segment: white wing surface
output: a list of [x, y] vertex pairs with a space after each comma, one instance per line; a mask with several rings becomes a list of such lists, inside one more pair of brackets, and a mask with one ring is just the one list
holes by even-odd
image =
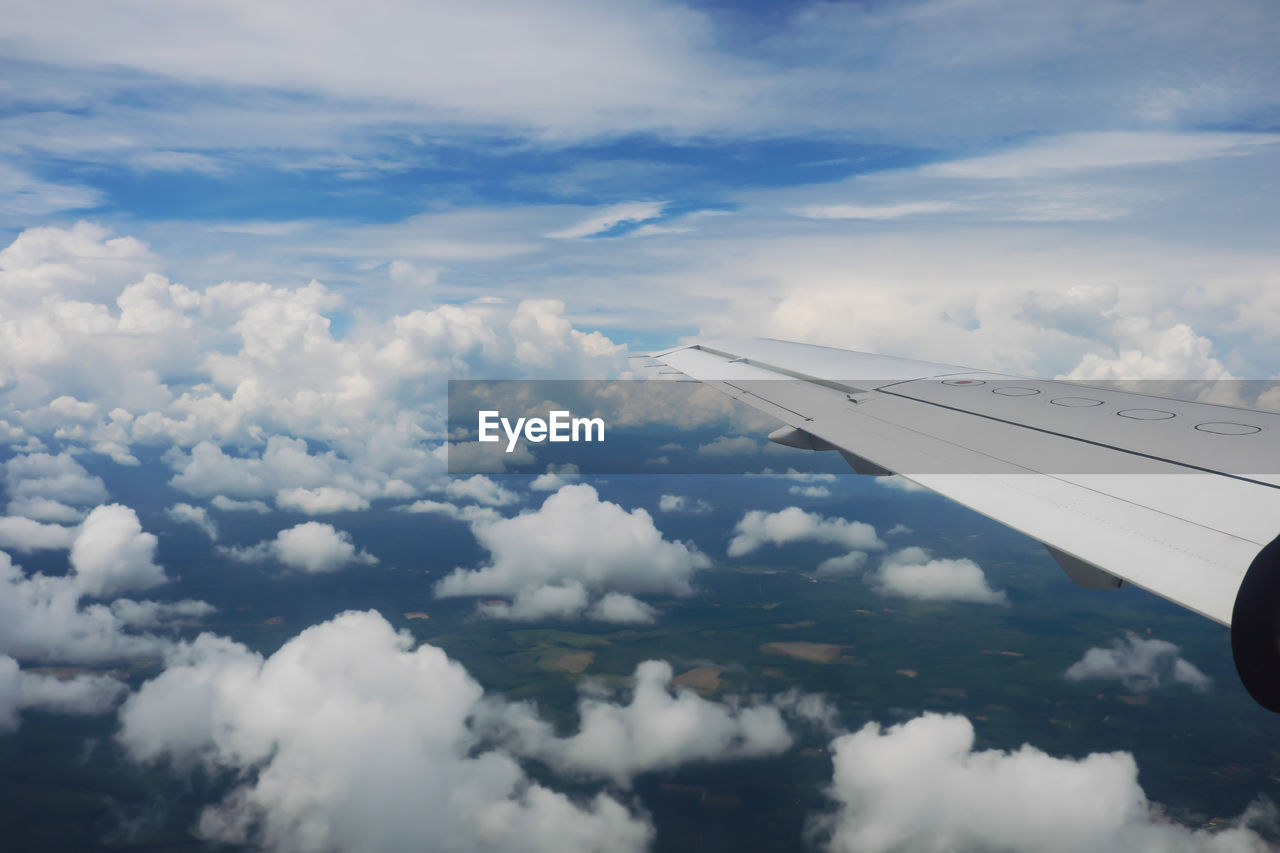
[[1131, 583], [1232, 628], [1233, 657], [1246, 688], [1264, 707], [1280, 712], [1280, 486], [1280, 415], [1067, 383], [970, 370], [966, 368], [765, 339], [707, 341], [655, 354], [651, 358], [786, 423], [770, 439], [799, 448], [840, 450], [859, 473], [896, 473], [1041, 541], [1077, 583], [1095, 588]]

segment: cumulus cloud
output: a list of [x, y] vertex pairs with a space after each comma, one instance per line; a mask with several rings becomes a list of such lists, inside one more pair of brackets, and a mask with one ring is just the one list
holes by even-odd
[[127, 589], [147, 589], [168, 582], [164, 569], [154, 562], [157, 539], [153, 534], [144, 532], [134, 510], [119, 504], [108, 504], [94, 508], [81, 525], [71, 546], [70, 561], [79, 587], [90, 595], [107, 596]]
[[1145, 691], [1169, 684], [1184, 684], [1198, 691], [1206, 691], [1211, 683], [1211, 679], [1195, 666], [1180, 656], [1178, 646], [1168, 641], [1143, 638], [1131, 634], [1124, 638], [1115, 640], [1109, 648], [1089, 648], [1081, 659], [1066, 670], [1065, 677], [1072, 681], [1099, 680], [1119, 681], [1127, 690]]
[[111, 676], [94, 674], [78, 674], [68, 678], [59, 678], [51, 675], [21, 671], [17, 662], [11, 657], [0, 654], [0, 733], [17, 729], [20, 722], [19, 714], [24, 708], [75, 714], [98, 714], [110, 709], [121, 695], [127, 691], [127, 686]]
[[462, 506], [447, 502], [424, 499], [405, 506], [395, 507], [397, 511], [413, 513], [427, 513], [444, 515], [456, 520], [469, 521], [495, 521], [503, 516], [492, 507], [473, 504]]
[[666, 661], [650, 660], [637, 666], [627, 704], [615, 702], [612, 696], [584, 695], [578, 701], [579, 730], [569, 737], [558, 737], [550, 724], [538, 718], [529, 705], [509, 706], [488, 722], [498, 728], [507, 746], [518, 753], [540, 759], [561, 772], [588, 777], [608, 778], [621, 786], [628, 786], [635, 775], [697, 761], [717, 761], [776, 754], [787, 750], [793, 742], [779, 707], [769, 703], [748, 704], [734, 697], [726, 704], [708, 701], [687, 688], [671, 688], [673, 670]]
[[876, 587], [882, 594], [899, 596], [924, 601], [960, 601], [991, 604], [1007, 604], [1007, 597], [1004, 591], [993, 590], [988, 584], [984, 573], [980, 566], [968, 558], [950, 559], [933, 559], [927, 550], [919, 547], [908, 547], [887, 556], [882, 562], [875, 576]]
[[45, 524], [21, 515], [17, 516], [0, 517], [0, 547], [24, 553], [41, 550], [69, 548], [75, 536], [75, 529], [56, 524]]
[[[303, 509], [314, 506], [319, 511], [329, 511], [324, 504], [341, 506], [344, 502], [361, 499], [353, 491], [379, 490], [371, 472], [363, 472], [331, 450], [313, 455], [303, 439], [276, 435], [269, 438], [259, 456], [232, 456], [210, 440], [197, 443], [188, 454], [174, 458], [177, 473], [170, 482], [174, 487], [193, 495], [202, 496], [221, 495], [237, 499], [254, 499], [275, 495], [290, 508]], [[335, 487], [327, 484], [339, 481], [352, 488]]]
[[270, 512], [270, 507], [264, 502], [260, 500], [237, 500], [218, 494], [211, 499], [211, 505], [223, 512], [234, 512], [251, 511], [260, 514], [266, 514]]
[[288, 568], [304, 573], [317, 574], [333, 572], [351, 565], [376, 565], [378, 559], [363, 549], [357, 549], [349, 534], [326, 523], [310, 521], [278, 532], [276, 537], [249, 547], [232, 547], [224, 549], [225, 554], [239, 560], [250, 562], [274, 558]]
[[789, 487], [788, 493], [796, 496], [810, 498], [825, 498], [831, 495], [830, 489], [824, 486], [817, 485], [802, 486], [798, 485]]
[[194, 525], [204, 532], [211, 540], [216, 541], [218, 537], [217, 527], [204, 507], [198, 507], [184, 502], [180, 502], [166, 509], [166, 514], [175, 521]]
[[1075, 367], [1059, 378], [1078, 380], [1107, 380], [1196, 379], [1220, 380], [1233, 379], [1232, 374], [1217, 356], [1213, 341], [1196, 331], [1187, 323], [1179, 323], [1163, 328], [1156, 328], [1148, 317], [1119, 318], [1113, 331], [1116, 344], [1103, 350], [1086, 353]]
[[711, 510], [712, 506], [709, 502], [700, 499], [695, 501], [679, 495], [664, 494], [659, 497], [658, 509], [662, 512], [678, 512], [699, 513]]
[[587, 618], [598, 621], [621, 624], [647, 624], [655, 621], [656, 609], [633, 596], [617, 592], [609, 592], [599, 599], [586, 613]]
[[276, 505], [282, 509], [299, 511], [309, 515], [314, 515], [363, 510], [368, 508], [370, 504], [367, 499], [347, 489], [328, 486], [321, 486], [313, 489], [299, 488], [281, 489], [276, 495]]
[[216, 612], [216, 608], [206, 602], [188, 599], [171, 602], [143, 601], [121, 598], [112, 601], [109, 606], [111, 613], [123, 625], [131, 627], [144, 627], [148, 628], [188, 623]]
[[[82, 604], [85, 593], [77, 576], [26, 575], [5, 553], [0, 552], [0, 652], [24, 660], [70, 663], [87, 663], [155, 656], [170, 642], [162, 637], [130, 630], [172, 621], [171, 614], [184, 614], [191, 619], [211, 611], [205, 603], [188, 601], [166, 604], [115, 600], [109, 605], [100, 603]], [[148, 612], [157, 618], [142, 618]]]
[[865, 566], [868, 560], [867, 552], [860, 551], [852, 551], [844, 555], [829, 558], [820, 563], [816, 573], [820, 575], [835, 576], [860, 572]]
[[816, 513], [807, 512], [797, 507], [790, 507], [773, 513], [758, 510], [748, 511], [735, 527], [734, 536], [727, 549], [728, 556], [739, 557], [755, 551], [767, 544], [780, 545], [803, 541], [838, 544], [849, 548], [863, 550], [884, 548], [884, 544], [876, 534], [874, 527], [866, 523], [835, 518], [828, 518]]
[[1137, 765], [1130, 753], [1094, 753], [1079, 759], [1054, 757], [1028, 744], [1013, 752], [974, 749], [975, 732], [968, 718], [930, 713], [887, 729], [874, 722], [832, 741], [834, 776], [828, 795], [837, 803], [835, 812], [810, 819], [809, 835], [829, 851], [964, 850], [1173, 850], [1257, 853], [1271, 846], [1246, 823], [1264, 818], [1274, 826], [1274, 809], [1252, 808], [1237, 825], [1216, 831], [1194, 830], [1165, 818], [1139, 787]]
[[570, 463], [558, 466], [548, 466], [548, 470], [533, 479], [529, 486], [530, 491], [555, 491], [567, 483], [575, 480], [579, 472], [578, 466]]
[[[590, 600], [588, 589], [578, 580], [565, 580], [560, 582], [524, 587], [516, 590], [512, 602], [496, 601], [484, 602], [478, 605], [477, 611], [484, 616], [521, 621], [534, 621], [551, 619], [570, 620], [582, 615]], [[437, 595], [445, 595], [438, 586]]]
[[[643, 508], [628, 511], [614, 502], [601, 500], [592, 485], [566, 485], [548, 497], [538, 510], [499, 520], [476, 519], [471, 527], [480, 545], [490, 553], [490, 564], [475, 570], [459, 568], [436, 585], [437, 596], [493, 595], [514, 597], [510, 605], [489, 605], [488, 614], [529, 620], [550, 616], [566, 618], [583, 613], [593, 598], [615, 592], [629, 595], [663, 593], [688, 596], [692, 591], [692, 573], [710, 563], [693, 545], [666, 540]], [[619, 614], [623, 608], [615, 605], [593, 609], [592, 615]]]
[[78, 521], [81, 515], [74, 507], [99, 504], [107, 499], [107, 491], [101, 478], [91, 474], [69, 454], [64, 452], [55, 456], [47, 453], [29, 453], [15, 456], [4, 463], [4, 480], [9, 499], [8, 512], [13, 515], [22, 515], [39, 521]]
[[711, 457], [729, 457], [751, 455], [757, 454], [760, 450], [759, 442], [747, 436], [740, 436], [730, 437], [722, 436], [706, 444], [699, 445], [696, 452], [700, 455]]
[[516, 493], [502, 486], [487, 476], [477, 474], [465, 479], [452, 477], [443, 487], [446, 495], [455, 500], [470, 501], [491, 506], [505, 506], [516, 502], [520, 499]]
[[[778, 475], [787, 479], [803, 483], [834, 483], [836, 479], [836, 475], [830, 473], [810, 472], [805, 472], [799, 471], [793, 468], [789, 468], [786, 472]], [[768, 471], [764, 473], [772, 473]]]
[[234, 280], [196, 290], [144, 270], [156, 261], [135, 241], [111, 236], [101, 228], [33, 229], [0, 253], [0, 361], [8, 405], [0, 436], [33, 450], [6, 464], [9, 512], [42, 521], [77, 521], [76, 507], [106, 502], [105, 489], [69, 456], [38, 452], [42, 437], [134, 465], [134, 447], [168, 448], [161, 458], [175, 471], [170, 484], [225, 511], [275, 499], [283, 507], [314, 514], [364, 508], [373, 500], [417, 498], [444, 475], [444, 399], [432, 377], [482, 375], [496, 371], [515, 376], [611, 376], [622, 368], [625, 349], [598, 333], [575, 329], [562, 302], [553, 299], [479, 300], [416, 309], [359, 323], [338, 335], [331, 318], [347, 309], [342, 297], [315, 281], [297, 288]]
[[178, 766], [201, 762], [237, 773], [241, 783], [219, 803], [203, 809], [194, 831], [202, 839], [275, 851], [365, 850], [390, 851], [420, 847], [425, 839], [441, 849], [623, 851], [644, 849], [653, 834], [647, 822], [604, 793], [581, 803], [531, 780], [507, 752], [483, 747], [472, 725], [484, 701], [483, 690], [462, 667], [432, 645], [416, 647], [408, 633], [397, 633], [379, 614], [350, 612], [305, 630], [266, 659], [237, 643], [207, 634], [170, 652], [164, 673], [143, 685], [121, 708], [119, 739], [131, 757], [144, 763], [168, 759]]
[[664, 494], [659, 498], [659, 510], [663, 512], [675, 512], [684, 510], [688, 500], [683, 496]]

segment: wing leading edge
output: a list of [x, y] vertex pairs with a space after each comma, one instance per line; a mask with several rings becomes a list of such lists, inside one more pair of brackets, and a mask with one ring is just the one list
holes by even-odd
[[858, 473], [896, 473], [1041, 541], [1077, 584], [1097, 588], [1132, 583], [1231, 628], [1234, 660], [1244, 685], [1261, 705], [1280, 712], [1280, 480], [1270, 468], [1280, 462], [1280, 415], [923, 362], [766, 339], [742, 339], [701, 342], [652, 355], [653, 359], [785, 422], [770, 439], [798, 448], [839, 450]]

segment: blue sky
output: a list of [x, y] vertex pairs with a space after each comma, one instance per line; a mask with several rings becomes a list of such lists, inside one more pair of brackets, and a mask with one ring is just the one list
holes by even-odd
[[[948, 339], [959, 357], [1007, 369], [1071, 372], [1090, 351], [1110, 361], [1182, 323], [1207, 340], [1232, 375], [1271, 375], [1274, 349], [1249, 343], [1232, 311], [1265, 281], [1276, 202], [1266, 183], [1277, 167], [1277, 25], [1266, 3], [963, 3], [934, 1], [895, 4], [559, 3], [474, 10], [463, 4], [377, 4], [358, 16], [337, 3], [264, 14], [249, 4], [44, 4], [15, 16], [0, 46], [4, 58], [0, 224], [11, 238], [27, 227], [90, 221], [147, 242], [170, 278], [197, 287], [235, 278], [299, 284], [316, 277], [358, 305], [397, 306], [552, 292], [586, 325], [643, 348], [702, 331], [768, 333], [932, 357]], [[1061, 352], [1035, 353], [1029, 343], [995, 350], [985, 337], [1026, 335], [979, 308], [999, 289], [1060, 292], [1103, 278], [1124, 291], [1107, 312], [1164, 315], [1148, 336], [1109, 340], [1100, 317], [1093, 337], [1062, 341]], [[979, 319], [935, 334], [914, 323], [903, 305], [881, 306], [882, 322], [902, 333], [788, 323], [785, 317], [806, 288], [868, 295], [922, 286], [948, 288], [935, 313]], [[647, 220], [625, 219], [566, 241], [547, 238], [611, 205], [660, 204]], [[431, 293], [405, 294], [387, 275], [395, 261], [436, 271]], [[1203, 286], [1209, 270], [1230, 279], [1231, 295], [1192, 309], [1187, 293]], [[1213, 366], [1192, 359], [1167, 370], [1211, 374]], [[755, 255], [755, 276], [738, 262]]]

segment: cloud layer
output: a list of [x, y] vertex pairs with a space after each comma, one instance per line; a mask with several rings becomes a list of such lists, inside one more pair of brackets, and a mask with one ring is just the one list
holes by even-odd
[[220, 803], [203, 810], [196, 832], [205, 839], [293, 852], [337, 849], [398, 850], [424, 842], [451, 849], [618, 851], [643, 849], [653, 834], [648, 822], [605, 793], [580, 803], [529, 779], [508, 749], [577, 775], [628, 782], [634, 774], [697, 760], [721, 760], [779, 752], [792, 742], [777, 706], [719, 706], [688, 691], [670, 692], [671, 667], [655, 660], [638, 667], [630, 701], [620, 705], [598, 696], [582, 697], [578, 733], [560, 738], [530, 705], [512, 705], [486, 695], [463, 667], [432, 646], [418, 646], [375, 613], [350, 612], [307, 629], [266, 658], [228, 640], [206, 634], [169, 652], [166, 670], [131, 696], [120, 710], [120, 743], [140, 762], [201, 763], [238, 772], [244, 781]]

